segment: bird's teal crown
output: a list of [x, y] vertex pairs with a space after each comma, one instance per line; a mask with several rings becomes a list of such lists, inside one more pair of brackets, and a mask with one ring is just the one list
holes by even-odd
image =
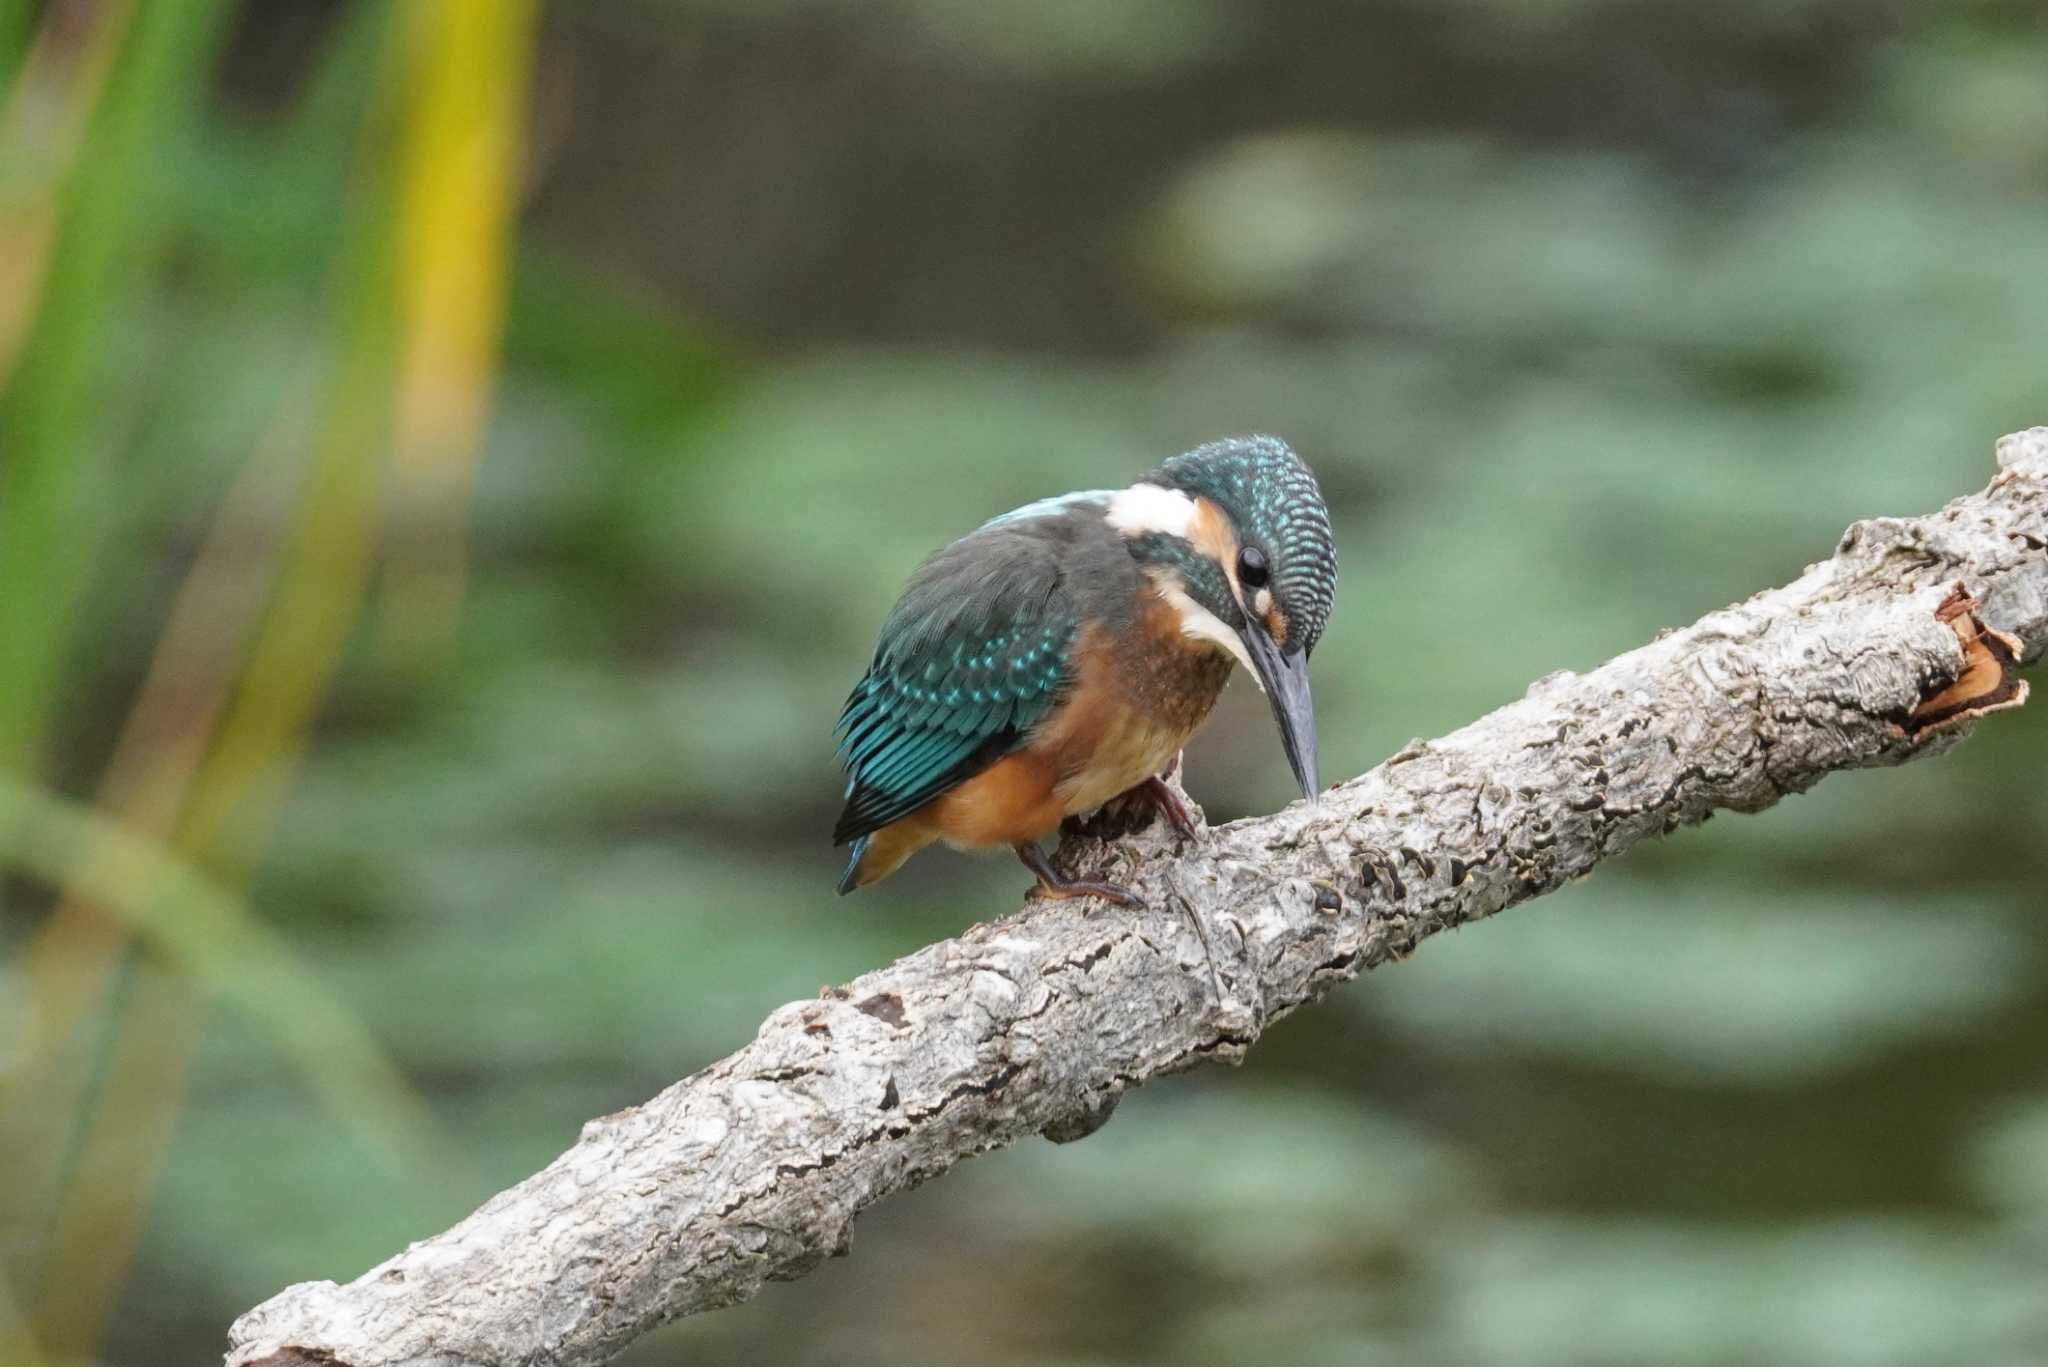
[[1284, 441], [1271, 436], [1253, 435], [1211, 442], [1165, 461], [1146, 481], [1213, 501], [1230, 517], [1242, 544], [1258, 546], [1270, 558], [1273, 594], [1289, 621], [1290, 639], [1312, 649], [1325, 627], [1333, 600], [1338, 569], [1329, 514], [1312, 470]]

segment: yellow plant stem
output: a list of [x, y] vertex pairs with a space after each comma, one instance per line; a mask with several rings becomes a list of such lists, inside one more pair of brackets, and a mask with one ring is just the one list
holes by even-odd
[[452, 640], [466, 576], [466, 522], [490, 412], [514, 240], [514, 219], [524, 161], [527, 89], [537, 7], [533, 0], [450, 0], [413, 9], [410, 41], [418, 74], [403, 150], [397, 232], [399, 319], [404, 335], [394, 445], [394, 539], [386, 583], [381, 644], [392, 663], [412, 670], [435, 662]]

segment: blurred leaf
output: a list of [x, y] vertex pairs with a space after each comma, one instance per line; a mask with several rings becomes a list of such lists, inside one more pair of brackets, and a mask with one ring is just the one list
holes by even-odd
[[[66, 182], [61, 229], [31, 341], [0, 407], [0, 429], [6, 432], [7, 472], [0, 509], [0, 584], [38, 584], [38, 592], [0, 594], [0, 678], [0, 770], [27, 771], [36, 758], [42, 730], [80, 623], [103, 537], [116, 525], [101, 492], [113, 482], [101, 405], [96, 404], [98, 340], [117, 300], [132, 291], [142, 262], [156, 242], [168, 151], [187, 136], [204, 68], [227, 7], [212, 0], [167, 0], [137, 6], [80, 157]], [[110, 24], [129, 11], [109, 8]]]
[[256, 1017], [294, 1058], [343, 1126], [357, 1130], [393, 1159], [416, 1163], [435, 1141], [435, 1126], [418, 1098], [354, 1015], [297, 958], [284, 941], [252, 917], [245, 903], [155, 842], [138, 837], [90, 810], [34, 788], [0, 781], [0, 860], [53, 886], [72, 886], [83, 899], [121, 917], [135, 932], [204, 984]]
[[1404, 1242], [1409, 1231], [1460, 1208], [1471, 1195], [1478, 1177], [1448, 1145], [1394, 1118], [1312, 1090], [1273, 1086], [1230, 1085], [1127, 1097], [1109, 1126], [1076, 1146], [1027, 1145], [1006, 1160], [1019, 1170], [979, 1201], [1002, 1203], [1001, 1224], [1008, 1233], [1058, 1242], [1146, 1233], [1225, 1280], [1287, 1283], [1325, 1266], [1337, 1247], [1356, 1258], [1363, 1247]]
[[[193, 1084], [193, 1102], [180, 1122], [140, 1262], [145, 1267], [175, 1266], [212, 1288], [220, 1306], [245, 1309], [295, 1281], [322, 1278], [348, 1280], [416, 1240], [446, 1229], [496, 1192], [540, 1168], [573, 1142], [583, 1119], [627, 1100], [577, 1087], [573, 1078], [551, 1075], [451, 1099], [434, 1158], [397, 1167], [356, 1127], [336, 1125], [320, 1110], [293, 1102], [299, 1091], [295, 1066], [266, 1049], [235, 1049], [202, 1063]], [[185, 1313], [168, 1278], [143, 1277], [129, 1289], [124, 1302], [144, 1308], [145, 1325]], [[253, 1181], [251, 1155], [271, 1155], [280, 1175]], [[203, 1329], [217, 1339], [225, 1322], [210, 1311]], [[289, 1195], [291, 1219], [279, 1219], [281, 1193]]]
[[0, 1279], [0, 1359], [20, 1367], [44, 1367], [45, 1359], [31, 1331], [31, 1325], [17, 1298], [4, 1279]]
[[1126, 79], [1133, 73], [1158, 73], [1200, 63], [1237, 35], [1239, 26], [1232, 8], [1215, 0], [1128, 0], [1110, 7], [1087, 0], [903, 0], [881, 8], [851, 0], [641, 0], [653, 8], [740, 20], [755, 25], [783, 25], [805, 17], [837, 18], [879, 31], [876, 36], [934, 57], [1031, 76], [1073, 77], [1079, 73]]
[[1689, 1081], [1786, 1085], [1879, 1057], [1905, 1042], [1963, 1033], [2023, 991], [2034, 968], [2015, 924], [1958, 895], [1933, 906], [1820, 887], [1741, 890], [1724, 877], [1711, 887], [1639, 878], [1614, 868], [1569, 891], [1441, 940], [1346, 1002], [1392, 1021], [1416, 1038], [1547, 1052]]
[[2037, 76], [2048, 56], [2048, 34], [1980, 29], [1951, 19], [1924, 42], [1894, 45], [1880, 55], [1881, 77], [1873, 83], [1875, 98], [1885, 111], [1927, 142], [1930, 154], [1946, 163], [1965, 165], [1991, 182], [2039, 178], [2048, 167], [2048, 87]]
[[35, 6], [32, 0], [0, 0], [0, 101], [4, 101], [11, 94], [24, 55], [28, 46]]
[[1902, 1219], [1869, 1218], [1749, 1230], [1532, 1218], [1454, 1232], [1444, 1243], [1432, 1280], [1445, 1296], [1446, 1347], [1464, 1362], [1520, 1367], [1627, 1367], [1648, 1362], [1684, 1367], [1767, 1361], [1787, 1367], [1916, 1367], [2026, 1361], [2025, 1330], [2038, 1303], [2036, 1276], [2026, 1268], [1989, 1257], [1955, 1230]]
[[[708, 425], [695, 463], [676, 463], [641, 486], [630, 529], [638, 553], [670, 582], [692, 587], [706, 564], [745, 566], [747, 591], [762, 602], [835, 604], [850, 586], [861, 598], [831, 622], [857, 650], [910, 570], [934, 547], [971, 530], [997, 511], [1068, 489], [1124, 482], [1159, 459], [1128, 432], [1126, 403], [1106, 381], [1050, 367], [1004, 366], [940, 358], [884, 357], [819, 362], [767, 375], [720, 410]], [[936, 467], [974, 470], [974, 478], [938, 481], [928, 475]], [[802, 554], [772, 553], [789, 545], [800, 527]]]
[[2023, 1219], [2034, 1229], [2048, 1228], [2048, 1097], [2035, 1096], [2022, 1101], [2005, 1103], [1973, 1137], [1963, 1156], [1963, 1176], [1993, 1206]]

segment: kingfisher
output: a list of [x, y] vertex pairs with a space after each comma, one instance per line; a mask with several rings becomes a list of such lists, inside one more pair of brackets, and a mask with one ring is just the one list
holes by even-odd
[[1193, 818], [1162, 777], [1211, 711], [1236, 664], [1244, 664], [1270, 701], [1286, 760], [1307, 799], [1320, 788], [1308, 662], [1332, 606], [1338, 568], [1328, 512], [1312, 470], [1286, 443], [1272, 436], [1218, 440], [1173, 457], [1126, 488], [1084, 491], [1038, 501], [997, 517], [936, 552], [916, 571], [883, 624], [871, 664], [846, 701], [836, 732], [849, 783], [833, 843], [852, 847], [840, 894], [880, 881], [934, 841], [968, 849], [1009, 847], [1038, 878], [1033, 897], [1095, 897], [1134, 907], [1140, 900], [1122, 885], [1061, 874], [1038, 845], [1064, 821], [1121, 798], [1150, 808], [1192, 840]]

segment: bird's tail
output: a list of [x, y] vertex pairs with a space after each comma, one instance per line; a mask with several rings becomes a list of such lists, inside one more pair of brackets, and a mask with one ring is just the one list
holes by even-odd
[[880, 880], [895, 871], [912, 855], [933, 841], [938, 833], [915, 817], [897, 822], [851, 841], [850, 859], [837, 888], [842, 895]]
[[861, 885], [859, 876], [860, 868], [872, 840], [872, 836], [862, 836], [851, 843], [849, 861], [836, 889], [840, 895], [848, 894]]

